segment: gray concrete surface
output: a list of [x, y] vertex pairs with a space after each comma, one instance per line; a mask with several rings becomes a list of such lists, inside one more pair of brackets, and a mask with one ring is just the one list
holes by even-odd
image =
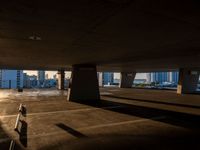
[[[12, 90], [0, 90], [0, 150], [8, 149], [9, 143], [11, 139], [16, 140], [16, 149], [44, 150], [49, 149], [69, 150], [96, 149], [104, 150], [119, 149], [132, 149], [136, 150], [151, 149], [163, 150], [180, 149], [200, 149], [200, 142], [199, 138], [200, 134], [200, 95], [177, 95], [175, 91], [166, 91], [135, 89], [101, 88], [101, 102], [91, 105], [67, 101], [67, 91], [61, 91], [49, 89], [43, 90], [26, 90], [22, 93]], [[25, 115], [21, 117], [23, 126], [23, 134], [20, 135], [13, 130], [19, 104], [21, 103], [25, 104], [27, 109]]]

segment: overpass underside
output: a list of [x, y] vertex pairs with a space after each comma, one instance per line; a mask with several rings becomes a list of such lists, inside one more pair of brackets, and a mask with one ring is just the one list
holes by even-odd
[[[0, 2], [0, 68], [13, 69], [58, 70], [58, 81], [60, 90], [64, 90], [64, 71], [72, 71], [68, 94], [62, 98], [63, 105], [56, 108], [57, 113], [47, 109], [50, 113], [40, 112], [42, 113], [37, 115], [48, 115], [46, 118], [34, 118], [40, 111], [44, 109], [46, 104], [50, 106], [58, 104], [57, 101], [50, 104], [44, 102], [44, 106], [39, 104], [38, 112], [34, 112], [33, 108], [29, 107], [28, 111], [33, 111], [29, 123], [23, 122], [27, 127], [32, 121], [37, 122], [44, 121], [45, 126], [39, 123], [35, 130], [31, 129], [31, 138], [35, 136], [43, 136], [43, 130], [45, 130], [44, 136], [48, 135], [46, 127], [55, 135], [55, 139], [51, 137], [47, 141], [45, 149], [49, 149], [58, 144], [57, 141], [62, 137], [60, 143], [73, 140], [70, 136], [64, 136], [65, 132], [72, 134], [76, 138], [83, 138], [83, 145], [92, 142], [89, 137], [95, 137], [94, 142], [105, 144], [111, 142], [117, 143], [115, 148], [122, 148], [119, 141], [123, 140], [122, 145], [132, 143], [137, 136], [143, 137], [147, 135], [147, 138], [156, 136], [155, 139], [162, 137], [161, 133], [165, 135], [161, 141], [161, 147], [166, 140], [169, 147], [178, 137], [178, 143], [184, 139], [181, 148], [186, 149], [193, 146], [198, 146], [199, 128], [199, 114], [188, 115], [188, 113], [182, 112], [175, 113], [168, 110], [164, 111], [156, 109], [145, 108], [142, 106], [133, 106], [128, 102], [124, 105], [122, 101], [108, 103], [101, 99], [97, 76], [97, 71], [112, 71], [121, 73], [120, 90], [130, 88], [137, 72], [166, 71], [175, 70], [179, 70], [179, 79], [177, 91], [178, 94], [186, 94], [193, 93], [196, 89], [199, 77], [200, 69], [200, 4], [198, 0], [127, 0], [73, 0], [68, 1], [64, 0], [56, 1], [42, 0], [44, 1], [34, 0], [9, 0]], [[151, 123], [146, 125], [142, 130], [147, 131], [144, 133], [136, 130], [146, 123], [140, 125], [141, 120], [135, 121], [140, 124], [131, 127], [133, 117], [141, 117], [151, 121], [156, 124], [152, 126], [153, 133], [145, 128], [146, 127], [151, 127]], [[73, 117], [69, 120], [67, 112], [71, 107], [65, 106], [65, 100], [69, 100], [68, 104], [74, 108], [82, 106], [87, 113], [83, 113], [72, 109], [71, 113]], [[6, 132], [10, 129], [10, 125], [4, 127], [4, 123], [0, 122], [0, 129], [3, 133], [4, 137], [3, 141], [12, 138], [13, 134], [10, 137]], [[1, 117], [5, 122], [14, 121], [12, 113], [7, 115], [5, 110], [5, 116]], [[116, 128], [110, 129], [116, 131], [111, 132], [104, 128], [127, 124], [131, 129], [120, 126]], [[36, 140], [39, 144], [32, 142], [37, 149], [44, 149], [43, 147], [37, 147], [42, 142], [40, 138]], [[188, 106], [186, 104], [178, 106], [177, 111]], [[199, 113], [198, 105], [188, 109], [198, 109], [194, 111]], [[103, 132], [106, 141], [96, 135], [101, 135]], [[152, 141], [149, 145], [157, 145], [158, 142]], [[103, 103], [99, 113], [98, 103]], [[125, 135], [124, 139], [114, 137], [121, 135]], [[117, 113], [117, 117], [112, 120], [113, 113]], [[63, 130], [61, 134], [56, 132], [58, 128]], [[184, 130], [184, 134], [176, 130], [177, 126], [181, 131]], [[10, 101], [18, 104], [14, 97]], [[98, 112], [94, 113], [88, 112], [90, 109]], [[168, 135], [175, 132], [178, 133], [174, 136]], [[132, 132], [138, 133], [132, 138]], [[55, 119], [60, 117], [60, 122], [55, 121]], [[106, 126], [100, 123], [107, 121]], [[25, 139], [28, 134], [23, 136], [21, 140]], [[109, 97], [111, 101], [117, 97]], [[86, 120], [91, 118], [95, 118], [98, 120]], [[88, 144], [94, 149], [96, 146]], [[52, 116], [52, 122], [48, 120]], [[182, 134], [189, 138], [183, 138]], [[107, 137], [113, 137], [112, 141]], [[77, 119], [74, 124], [73, 118]], [[98, 123], [92, 125], [93, 121]], [[121, 119], [121, 122], [114, 122]], [[142, 143], [147, 140], [141, 141], [137, 141]], [[11, 102], [8, 106], [13, 106]], [[164, 114], [160, 116], [154, 114]], [[104, 121], [103, 117], [108, 117]], [[157, 129], [157, 125], [162, 129]], [[78, 132], [72, 128], [77, 128]], [[91, 130], [95, 130], [95, 135]], [[81, 147], [71, 147], [77, 149]], [[145, 90], [144, 95], [148, 93]], [[179, 96], [175, 94], [176, 99]], [[29, 105], [27, 101], [23, 101]], [[60, 113], [64, 113], [63, 117]], [[189, 124], [184, 121], [187, 120]]]

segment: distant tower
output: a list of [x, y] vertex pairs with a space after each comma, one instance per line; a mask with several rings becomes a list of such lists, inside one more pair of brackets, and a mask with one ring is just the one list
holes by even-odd
[[104, 72], [103, 75], [103, 85], [112, 85], [114, 81], [114, 73], [110, 72]]
[[41, 70], [39, 70], [38, 73], [38, 86], [40, 86], [44, 85], [45, 79], [45, 71]]
[[152, 73], [147, 73], [147, 81], [148, 83], [155, 82], [161, 82], [159, 83], [166, 82], [172, 82], [177, 83], [178, 81], [178, 72], [150, 72]]
[[146, 73], [147, 83], [151, 83], [151, 73]]
[[49, 79], [49, 77], [47, 73], [45, 76], [45, 79]]
[[176, 70], [176, 72], [169, 72], [169, 78], [170, 80], [169, 81], [174, 83], [178, 83], [178, 78], [179, 74]]
[[21, 70], [0, 70], [0, 88], [23, 88], [23, 71]]
[[152, 73], [148, 73], [147, 76], [147, 80], [149, 83], [152, 82], [159, 82], [160, 83], [168, 81], [168, 72], [150, 72]]

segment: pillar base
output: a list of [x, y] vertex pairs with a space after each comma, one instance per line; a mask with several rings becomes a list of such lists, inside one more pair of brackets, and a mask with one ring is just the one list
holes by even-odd
[[120, 78], [120, 83], [119, 87], [122, 88], [131, 88], [133, 84], [134, 79], [136, 74], [135, 72], [121, 72], [121, 77], [120, 75], [121, 80]]
[[68, 100], [70, 101], [74, 101], [84, 103], [93, 103], [99, 101], [100, 99], [99, 89], [97, 75], [96, 66], [92, 65], [74, 65], [72, 69], [72, 72], [70, 86], [68, 90]]
[[179, 94], [185, 94], [194, 93], [196, 92], [199, 79], [199, 71], [192, 71], [191, 69], [181, 68], [179, 71], [179, 79], [178, 83], [177, 92]]

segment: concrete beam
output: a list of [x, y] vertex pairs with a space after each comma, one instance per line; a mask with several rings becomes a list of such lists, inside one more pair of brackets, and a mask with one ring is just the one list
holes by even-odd
[[60, 90], [64, 90], [65, 89], [64, 85], [65, 79], [65, 70], [59, 70], [57, 74], [58, 76], [58, 89]]
[[181, 68], [179, 71], [179, 79], [178, 83], [177, 92], [179, 94], [183, 94], [192, 93], [196, 92], [197, 86], [199, 79], [199, 71], [197, 71], [185, 68]]
[[72, 101], [89, 102], [95, 102], [100, 99], [99, 88], [97, 76], [96, 66], [94, 65], [74, 65], [72, 68], [72, 72], [70, 86], [68, 93], [68, 100]]
[[120, 79], [120, 83], [119, 87], [122, 88], [131, 88], [136, 74], [136, 72], [121, 72]]

